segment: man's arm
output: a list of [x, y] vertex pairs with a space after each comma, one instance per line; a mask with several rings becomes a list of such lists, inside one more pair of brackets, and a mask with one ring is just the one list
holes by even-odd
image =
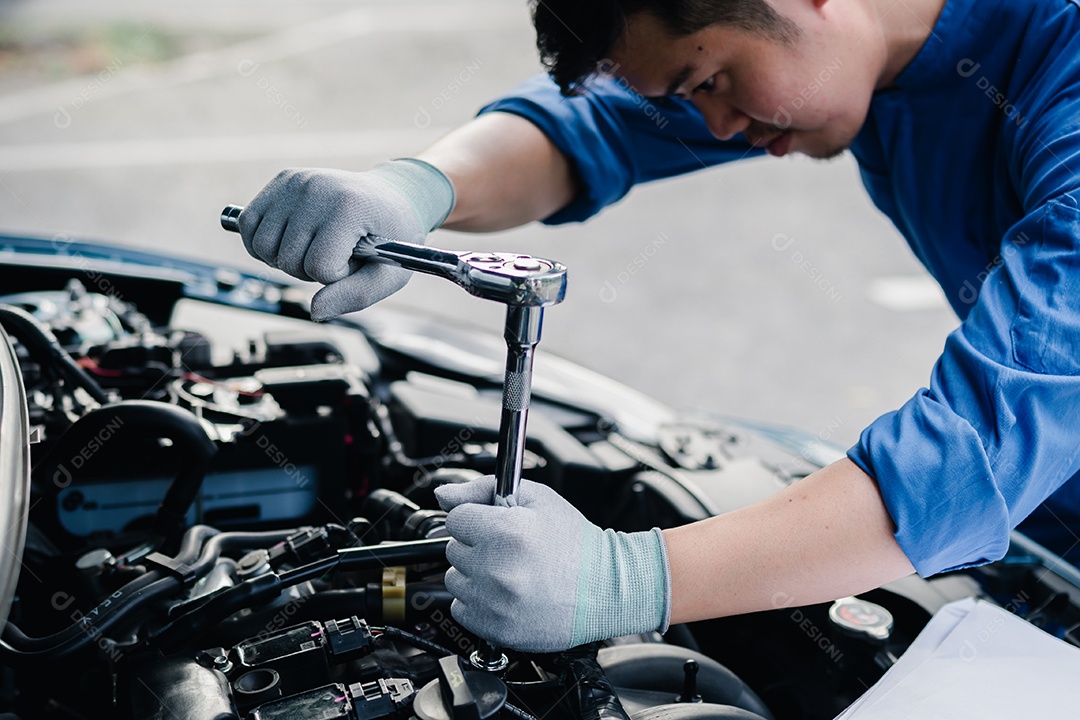
[[507, 229], [549, 216], [570, 202], [576, 192], [576, 183], [569, 161], [536, 125], [524, 118], [506, 113], [494, 112], [482, 116], [455, 130], [417, 157], [440, 169], [451, 179], [456, 191], [457, 200], [454, 210], [441, 227], [460, 231], [486, 232]]
[[460, 230], [489, 231], [504, 229], [546, 217], [571, 202], [576, 190], [570, 162], [534, 124], [514, 114], [490, 113], [459, 128], [417, 158], [395, 160], [361, 173], [322, 169], [293, 169], [282, 171], [248, 205], [239, 218], [240, 233], [249, 254], [300, 279], [320, 282], [326, 286], [312, 298], [311, 315], [317, 322], [368, 307], [403, 287], [411, 274], [405, 270], [380, 263], [358, 263], [354, 256], [355, 245], [381, 238], [424, 244], [429, 231], [444, 226]]
[[915, 571], [894, 538], [894, 527], [874, 480], [846, 458], [815, 473], [762, 502], [724, 515], [664, 531], [671, 576], [671, 623], [679, 623], [795, 605], [806, 605], [864, 592]]
[[587, 94], [565, 99], [548, 77], [534, 77], [515, 92], [482, 109], [480, 117], [448, 135], [418, 157], [401, 159], [359, 173], [320, 169], [283, 170], [249, 204], [239, 220], [241, 237], [251, 255], [300, 279], [325, 284], [312, 300], [312, 319], [322, 320], [362, 309], [403, 287], [409, 275], [400, 269], [356, 262], [353, 251], [357, 242], [374, 236], [421, 244], [437, 226], [469, 231], [497, 231], [541, 219], [552, 224], [586, 219], [623, 197], [634, 184], [746, 156], [754, 151], [744, 143], [717, 143], [690, 103], [670, 102], [660, 109], [612, 82], [600, 83]]
[[492, 475], [469, 483], [444, 485], [434, 491], [442, 508], [448, 512], [446, 527], [452, 538], [446, 553], [452, 567], [445, 576], [446, 587], [455, 597], [451, 612], [466, 628], [504, 646], [537, 652], [553, 652], [597, 640], [667, 628], [669, 624], [825, 601], [866, 591], [914, 571], [893, 537], [893, 524], [873, 480], [847, 458], [825, 468], [756, 505], [675, 529], [625, 533], [602, 529], [589, 522], [563, 498], [546, 486], [523, 480], [515, 507], [491, 505], [495, 481]]

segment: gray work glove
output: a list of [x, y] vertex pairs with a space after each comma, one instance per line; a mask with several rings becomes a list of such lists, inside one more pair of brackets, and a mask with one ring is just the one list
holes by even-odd
[[410, 158], [381, 164], [367, 172], [315, 169], [291, 169], [282, 171], [256, 196], [239, 217], [240, 234], [249, 254], [301, 280], [317, 281], [326, 285], [312, 298], [311, 319], [321, 321], [366, 308], [404, 287], [412, 272], [382, 263], [365, 263], [352, 257], [354, 248], [361, 242], [377, 242], [364, 236], [373, 235], [390, 240], [423, 244], [428, 233], [444, 222], [455, 202], [454, 188], [446, 176], [428, 163]]
[[496, 478], [489, 476], [464, 484], [448, 484], [435, 489], [440, 506], [449, 513], [445, 525], [452, 537], [445, 554], [453, 567], [445, 575], [446, 588], [455, 596], [451, 609], [454, 619], [476, 634], [501, 646], [532, 652], [555, 652], [598, 640], [655, 630], [666, 631], [670, 612], [670, 579], [664, 539], [659, 529], [628, 534], [600, 528], [586, 520], [573, 506], [547, 486], [523, 480], [515, 507], [492, 507]]

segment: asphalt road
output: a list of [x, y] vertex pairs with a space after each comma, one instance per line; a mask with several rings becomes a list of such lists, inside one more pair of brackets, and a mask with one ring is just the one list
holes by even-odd
[[[221, 232], [216, 217], [225, 203], [245, 203], [282, 167], [313, 166], [365, 169], [385, 158], [412, 154], [539, 69], [524, 0], [327, 0], [318, 2], [166, 0], [160, 3], [0, 0], [0, 230], [50, 236], [62, 232], [259, 269], [234, 236]], [[542, 348], [596, 369], [679, 408], [697, 409], [796, 426], [846, 447], [880, 413], [896, 408], [927, 382], [932, 365], [957, 320], [893, 227], [871, 207], [849, 155], [827, 164], [796, 158], [753, 160], [637, 188], [627, 200], [586, 224], [472, 236], [438, 231], [430, 241], [447, 247], [519, 251], [559, 259], [571, 268], [568, 301], [548, 312]], [[503, 311], [432, 278], [420, 277], [388, 302], [499, 331]]]

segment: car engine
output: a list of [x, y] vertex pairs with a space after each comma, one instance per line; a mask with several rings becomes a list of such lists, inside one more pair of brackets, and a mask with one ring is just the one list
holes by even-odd
[[[1075, 644], [1080, 620], [1075, 579], [1046, 570], [1053, 558], [1021, 540], [1001, 563], [926, 580], [910, 577], [856, 598], [802, 608], [780, 591], [771, 611], [686, 625], [548, 655], [511, 653], [504, 673], [478, 671], [468, 660], [481, 641], [454, 621], [443, 580], [447, 534], [432, 489], [495, 471], [502, 380], [498, 338], [393, 311], [374, 310], [320, 326], [310, 322], [296, 290], [253, 275], [161, 259], [121, 257], [76, 244], [27, 262], [44, 240], [0, 243], [0, 320], [18, 377], [3, 376], [4, 387], [22, 383], [30, 447], [30, 479], [25, 538], [5, 537], [5, 551], [21, 561], [0, 648], [0, 718], [315, 718], [455, 720], [573, 718], [667, 720], [833, 717], [881, 677], [941, 605], [968, 596], [986, 597]], [[741, 507], [802, 478], [836, 457], [835, 450], [805, 434], [722, 419], [685, 418], [602, 377], [552, 357], [539, 359], [524, 460], [525, 477], [554, 487], [595, 523], [628, 531], [683, 524]]]

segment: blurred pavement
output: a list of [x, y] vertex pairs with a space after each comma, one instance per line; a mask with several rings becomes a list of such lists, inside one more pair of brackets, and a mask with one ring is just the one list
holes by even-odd
[[[283, 166], [315, 166], [366, 169], [384, 158], [412, 154], [538, 69], [525, 0], [329, 0], [308, 3], [165, 0], [161, 3], [0, 0], [0, 231], [49, 236], [61, 232], [261, 269], [217, 223], [224, 204], [245, 203]], [[799, 158], [754, 160], [637, 188], [629, 199], [587, 224], [549, 229], [537, 225], [482, 237], [437, 231], [430, 242], [448, 247], [518, 251], [555, 258], [570, 266], [568, 301], [548, 311], [542, 348], [589, 366], [679, 408], [694, 408], [796, 426], [846, 447], [877, 415], [899, 406], [928, 380], [930, 368], [957, 320], [893, 227], [871, 207], [850, 155], [826, 164]], [[418, 277], [388, 303], [460, 319], [499, 332], [503, 310], [432, 278]]]

